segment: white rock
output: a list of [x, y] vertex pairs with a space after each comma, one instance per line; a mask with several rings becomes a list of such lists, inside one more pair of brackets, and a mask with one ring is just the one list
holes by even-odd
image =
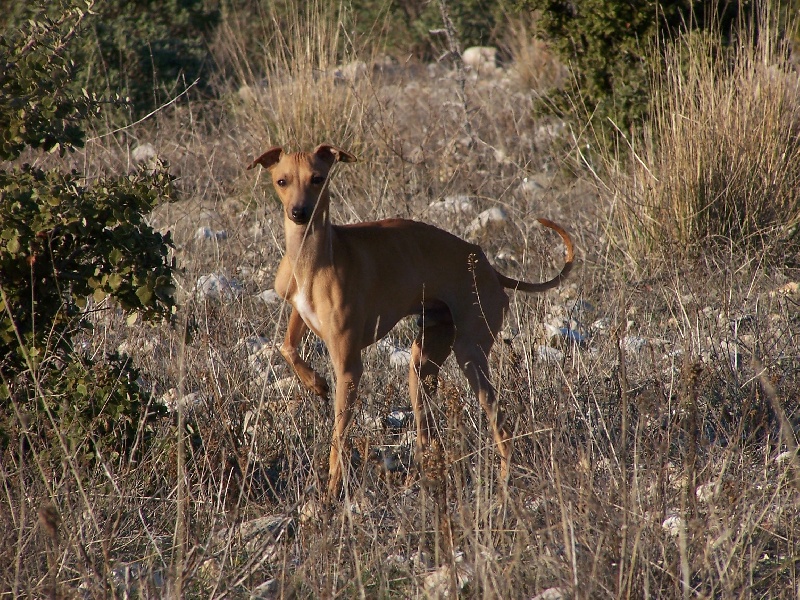
[[[426, 592], [433, 598], [449, 598], [451, 590], [451, 568], [448, 564], [440, 567], [425, 577], [423, 585]], [[455, 572], [456, 586], [458, 591], [463, 591], [469, 584], [474, 576], [474, 569], [464, 561], [463, 553], [457, 553], [455, 560]]]
[[466, 237], [483, 237], [494, 231], [501, 229], [505, 226], [509, 219], [507, 213], [501, 207], [493, 207], [482, 212], [470, 222], [465, 231]]
[[408, 568], [410, 564], [409, 560], [400, 554], [389, 554], [385, 559], [385, 564], [391, 567], [398, 569], [404, 570]]
[[272, 578], [254, 588], [250, 593], [250, 600], [272, 600], [280, 597], [280, 584], [276, 579]]
[[558, 365], [562, 362], [564, 355], [560, 350], [549, 346], [539, 345], [537, 348], [537, 355], [540, 360], [547, 363]]
[[348, 83], [354, 83], [363, 79], [368, 75], [369, 70], [367, 65], [364, 61], [356, 60], [349, 63], [339, 66], [334, 70], [333, 75], [337, 82]]
[[496, 48], [487, 46], [476, 46], [465, 49], [462, 53], [462, 59], [465, 65], [470, 68], [481, 74], [494, 74], [498, 69], [497, 62], [498, 52]]
[[559, 327], [549, 323], [545, 323], [544, 326], [547, 337], [549, 341], [564, 341], [580, 345], [586, 342], [589, 339], [577, 330], [570, 327]]
[[268, 305], [272, 305], [277, 304], [283, 300], [277, 293], [274, 289], [268, 289], [255, 296], [258, 299]]
[[531, 598], [531, 600], [566, 600], [568, 597], [567, 591], [562, 588], [556, 587], [551, 587], [553, 588], [548, 588]]
[[662, 529], [666, 532], [671, 536], [674, 537], [678, 536], [682, 528], [685, 528], [685, 520], [681, 517], [677, 515], [669, 515], [662, 523]]
[[410, 351], [396, 347], [389, 355], [389, 362], [392, 367], [399, 368], [408, 368], [411, 361], [411, 355]]
[[545, 187], [538, 182], [531, 178], [525, 177], [519, 185], [518, 190], [522, 195], [537, 197], [545, 192]]
[[647, 339], [637, 336], [630, 335], [624, 337], [621, 341], [623, 349], [627, 352], [632, 353], [638, 353], [645, 347], [647, 343]]
[[156, 400], [166, 407], [168, 411], [172, 412], [177, 411], [179, 407], [184, 410], [197, 408], [203, 403], [204, 397], [199, 392], [194, 392], [179, 396], [178, 388], [171, 388]]
[[138, 164], [149, 162], [157, 157], [157, 153], [155, 147], [149, 143], [145, 143], [137, 146], [132, 152], [131, 157], [134, 162]]
[[429, 206], [429, 211], [433, 214], [470, 214], [474, 213], [476, 208], [474, 200], [469, 195], [455, 195], [446, 197], [440, 201], [433, 201]]
[[222, 300], [229, 301], [240, 297], [242, 292], [242, 287], [238, 282], [223, 275], [211, 273], [213, 274], [202, 275], [198, 279], [195, 288], [195, 294], [197, 298], [208, 300]]
[[209, 227], [205, 226], [200, 226], [196, 231], [194, 236], [196, 240], [214, 240], [218, 241], [227, 239], [228, 235], [226, 230], [214, 230]]
[[255, 354], [265, 348], [271, 348], [271, 342], [268, 338], [261, 336], [250, 336], [250, 337], [241, 339], [238, 341], [238, 345], [244, 345], [249, 355]]
[[781, 465], [785, 463], [790, 463], [794, 457], [793, 452], [789, 451], [784, 451], [776, 456], [774, 460], [775, 464]]
[[612, 320], [608, 317], [603, 317], [596, 320], [591, 324], [590, 328], [595, 331], [606, 331], [610, 326]]
[[706, 504], [710, 502], [713, 498], [717, 487], [717, 483], [710, 483], [702, 484], [697, 486], [695, 491], [697, 500], [702, 503]]

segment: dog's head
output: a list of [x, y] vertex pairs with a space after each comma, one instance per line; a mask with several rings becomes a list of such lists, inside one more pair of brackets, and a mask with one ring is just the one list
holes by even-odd
[[284, 153], [281, 147], [274, 147], [266, 151], [249, 165], [248, 170], [260, 165], [271, 173], [273, 183], [283, 207], [286, 217], [295, 224], [305, 226], [317, 215], [321, 215], [325, 208], [328, 200], [327, 187], [330, 170], [336, 162], [356, 162], [356, 157], [350, 153], [331, 145], [322, 144], [311, 152]]

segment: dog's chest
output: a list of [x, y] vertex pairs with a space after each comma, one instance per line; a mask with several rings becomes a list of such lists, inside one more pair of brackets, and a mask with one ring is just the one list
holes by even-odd
[[293, 305], [308, 326], [309, 325], [318, 335], [321, 331], [321, 323], [318, 316], [314, 311], [306, 295], [303, 290], [298, 290], [294, 295], [292, 299]]

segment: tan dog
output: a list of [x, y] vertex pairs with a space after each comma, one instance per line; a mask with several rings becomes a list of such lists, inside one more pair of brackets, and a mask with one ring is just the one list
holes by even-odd
[[328, 500], [333, 500], [340, 490], [347, 445], [346, 436], [353, 414], [362, 368], [361, 350], [385, 336], [401, 318], [411, 315], [421, 316], [421, 329], [413, 345], [409, 380], [411, 401], [416, 419], [418, 451], [436, 434], [433, 419], [425, 405], [421, 391], [430, 398], [436, 393], [439, 368], [452, 351], [486, 413], [501, 458], [503, 478], [507, 478], [511, 451], [510, 435], [503, 425], [503, 416], [495, 402], [495, 392], [489, 380], [488, 356], [509, 303], [504, 287], [536, 293], [556, 287], [571, 271], [574, 247], [563, 228], [543, 218], [538, 221], [559, 233], [567, 248], [566, 262], [561, 272], [549, 281], [535, 284], [517, 281], [495, 271], [480, 248], [429, 224], [399, 219], [344, 225], [330, 224], [328, 181], [329, 171], [336, 162], [356, 162], [354, 155], [330, 145], [319, 145], [313, 152], [285, 153], [279, 146], [266, 151], [247, 168], [260, 165], [269, 171], [283, 207], [286, 249], [276, 276], [275, 291], [293, 306], [281, 352], [306, 387], [325, 399], [329, 393], [328, 383], [303, 360], [297, 350], [308, 327], [327, 345], [336, 378], [333, 437], [329, 465]]

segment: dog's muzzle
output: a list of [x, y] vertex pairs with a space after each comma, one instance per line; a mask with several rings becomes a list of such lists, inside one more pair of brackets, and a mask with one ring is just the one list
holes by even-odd
[[312, 212], [310, 208], [300, 206], [302, 207], [293, 207], [290, 212], [290, 219], [294, 222], [301, 225], [307, 224], [309, 222]]

